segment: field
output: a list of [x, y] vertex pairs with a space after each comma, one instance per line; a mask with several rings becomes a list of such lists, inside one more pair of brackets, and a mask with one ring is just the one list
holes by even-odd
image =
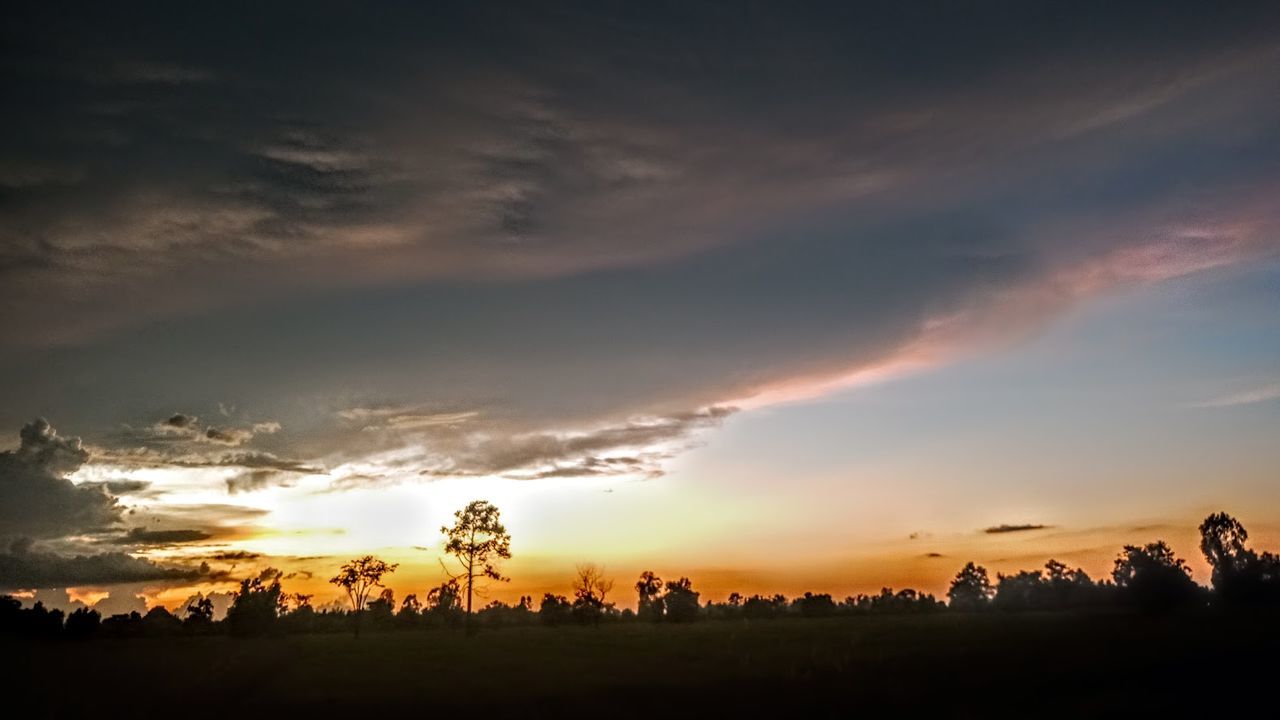
[[1274, 710], [1280, 631], [1276, 616], [967, 616], [920, 616], [706, 622], [687, 625], [614, 624], [598, 627], [524, 627], [487, 630], [472, 638], [447, 630], [349, 636], [323, 635], [253, 639], [186, 637], [12, 645], [5, 651], [6, 707], [29, 696], [35, 711], [23, 717], [214, 716], [389, 714], [422, 717], [675, 717], [701, 715], [845, 717], [869, 712], [926, 713], [956, 717], [1170, 715], [1238, 708], [1255, 699]]

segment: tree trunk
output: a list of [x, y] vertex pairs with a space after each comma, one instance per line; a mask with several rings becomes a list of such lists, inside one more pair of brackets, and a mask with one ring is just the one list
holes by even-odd
[[469, 575], [467, 585], [467, 595], [466, 622], [465, 626], [467, 635], [470, 636], [475, 634], [474, 618], [472, 610], [472, 599], [473, 577]]

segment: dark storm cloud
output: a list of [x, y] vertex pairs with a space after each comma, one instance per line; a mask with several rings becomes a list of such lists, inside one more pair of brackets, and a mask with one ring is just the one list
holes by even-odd
[[[269, 447], [277, 465], [238, 464], [247, 470], [283, 469], [281, 456], [305, 458], [291, 473], [432, 436], [424, 451], [430, 473], [599, 474], [655, 466], [631, 444], [647, 431], [627, 428], [634, 416], [669, 417], [799, 382], [886, 364], [913, 352], [935, 361], [948, 343], [992, 341], [1034, 328], [1075, 300], [1116, 285], [1151, 281], [1276, 253], [1280, 78], [1274, 6], [1170, 4], [732, 7], [701, 4], [503, 8], [469, 2], [356, 13], [329, 6], [255, 8], [251, 23], [236, 8], [21, 10], [5, 24], [7, 98], [16, 110], [1, 117], [0, 306], [6, 328], [0, 390], [15, 412], [38, 407], [83, 420], [87, 429], [228, 401], [289, 427], [289, 448]], [[247, 443], [248, 424], [190, 421], [175, 437], [220, 448]], [[332, 419], [372, 398], [396, 398], [399, 414]]]
[[[228, 450], [224, 449], [193, 451], [187, 448], [176, 453], [150, 447], [95, 447], [93, 458], [95, 463], [126, 468], [239, 468], [249, 470], [268, 470], [280, 473], [306, 474], [323, 472], [323, 468], [316, 465], [262, 451]], [[127, 488], [132, 481], [125, 481]]]
[[119, 545], [158, 546], [197, 542], [209, 539], [214, 536], [207, 531], [192, 529], [153, 530], [141, 528], [132, 528], [125, 533], [109, 539], [106, 543]]
[[234, 447], [247, 444], [260, 434], [274, 434], [282, 428], [281, 424], [275, 421], [257, 422], [248, 427], [241, 427], [202, 425], [197, 416], [177, 413], [140, 430], [134, 430], [126, 435], [130, 438], [151, 443], [170, 442], [209, 443]]
[[261, 554], [247, 551], [225, 551], [209, 555], [206, 559], [222, 562], [232, 562], [251, 561], [259, 559], [262, 555]]
[[195, 426], [198, 420], [196, 417], [182, 414], [174, 414], [165, 420], [162, 425], [182, 429], [191, 428]]
[[983, 529], [983, 533], [988, 534], [1000, 534], [1015, 533], [1046, 529], [1052, 526], [1040, 524], [1000, 524], [1002, 525], [993, 526]]
[[143, 493], [151, 487], [151, 483], [147, 481], [135, 480], [118, 480], [116, 481], [107, 481], [102, 484], [109, 493], [116, 496], [132, 494]]
[[251, 492], [279, 485], [288, 485], [292, 479], [292, 474], [273, 470], [251, 470], [226, 480], [226, 486], [229, 494], [235, 494], [245, 492]]
[[20, 433], [20, 446], [15, 450], [0, 453], [0, 539], [25, 537], [46, 538], [99, 530], [119, 522], [122, 513], [114, 498], [97, 486], [78, 486], [66, 478], [88, 460], [89, 455], [77, 437], [62, 437], [42, 418], [22, 426]]
[[35, 551], [23, 546], [0, 554], [0, 590], [94, 586], [146, 582], [185, 581], [214, 577], [207, 566], [190, 568], [161, 565], [148, 560], [116, 552], [91, 555], [64, 556]]

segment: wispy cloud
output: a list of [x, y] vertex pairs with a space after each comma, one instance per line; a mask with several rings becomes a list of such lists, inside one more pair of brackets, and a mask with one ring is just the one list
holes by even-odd
[[1223, 408], [1249, 405], [1268, 402], [1280, 399], [1280, 383], [1274, 383], [1244, 391], [1228, 394], [1193, 404], [1192, 407], [1205, 408]]

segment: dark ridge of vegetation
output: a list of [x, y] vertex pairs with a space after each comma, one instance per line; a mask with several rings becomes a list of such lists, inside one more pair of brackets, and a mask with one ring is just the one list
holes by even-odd
[[310, 596], [283, 592], [278, 571], [243, 580], [225, 619], [215, 621], [211, 601], [199, 598], [177, 616], [163, 607], [103, 618], [93, 609], [79, 608], [68, 616], [39, 602], [29, 609], [12, 596], [0, 596], [0, 635], [43, 640], [219, 635], [246, 636], [369, 632], [381, 633], [432, 628], [490, 628], [534, 625], [683, 624], [704, 620], [759, 620], [946, 613], [1007, 615], [1029, 612], [1121, 611], [1160, 614], [1181, 611], [1221, 611], [1280, 607], [1280, 555], [1250, 550], [1244, 526], [1224, 512], [1208, 516], [1200, 527], [1202, 551], [1213, 570], [1211, 589], [1195, 584], [1186, 565], [1164, 541], [1122, 548], [1109, 579], [1095, 581], [1082, 570], [1051, 559], [1043, 568], [997, 576], [993, 583], [986, 569], [970, 561], [955, 575], [945, 602], [910, 589], [834, 599], [830, 594], [805, 593], [798, 597], [731, 594], [724, 602], [702, 602], [689, 577], [665, 581], [646, 570], [634, 584], [638, 610], [618, 609], [611, 597], [614, 583], [593, 563], [578, 567], [570, 597], [546, 593], [535, 610], [533, 597], [523, 596], [514, 606], [496, 600], [478, 609], [470, 607], [477, 579], [503, 580], [493, 561], [510, 557], [509, 539], [492, 504], [476, 501], [458, 513], [455, 527], [442, 529], [449, 539], [447, 549], [463, 569], [421, 597], [410, 593], [397, 605], [395, 595], [381, 581], [397, 567], [368, 555], [351, 561], [330, 581], [347, 591], [350, 611], [314, 610]]

